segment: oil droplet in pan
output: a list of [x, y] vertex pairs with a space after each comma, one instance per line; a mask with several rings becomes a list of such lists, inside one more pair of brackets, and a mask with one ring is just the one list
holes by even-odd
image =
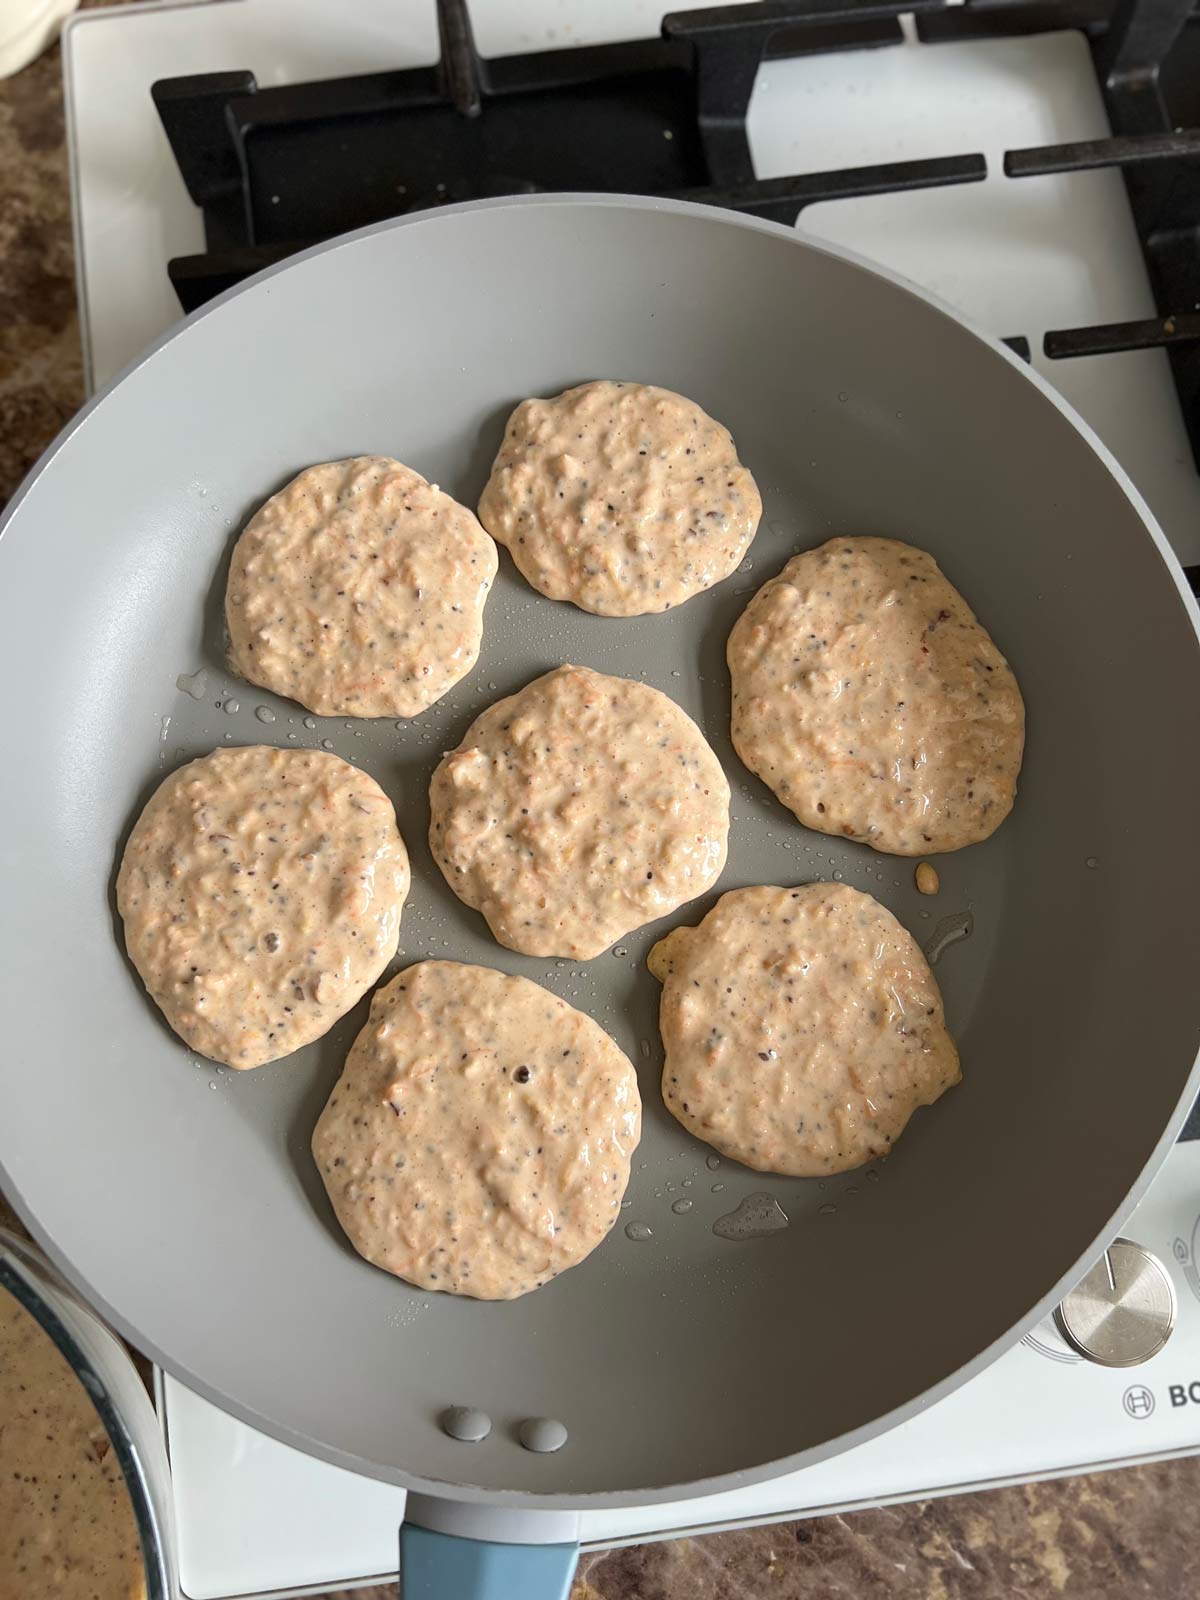
[[272, 724], [276, 719], [276, 713], [269, 707], [265, 705], [259, 705], [255, 711], [256, 719], [265, 724]]
[[205, 697], [207, 690], [208, 674], [206, 669], [202, 668], [191, 674], [182, 674], [176, 677], [176, 688], [194, 699], [201, 700]]
[[970, 910], [945, 917], [938, 921], [924, 947], [924, 953], [931, 967], [936, 966], [941, 957], [950, 945], [970, 937], [974, 929], [974, 916]]
[[743, 1199], [735, 1211], [719, 1218], [712, 1224], [712, 1233], [721, 1238], [737, 1241], [759, 1238], [785, 1229], [790, 1221], [774, 1196], [759, 1192]]
[[625, 1230], [626, 1237], [635, 1242], [645, 1242], [653, 1237], [653, 1231], [647, 1224], [640, 1222], [631, 1222], [626, 1225]]
[[683, 1214], [691, 1210], [693, 1203], [691, 1199], [687, 1198], [680, 1198], [674, 1202], [671, 1208], [672, 1212], [676, 1214]]

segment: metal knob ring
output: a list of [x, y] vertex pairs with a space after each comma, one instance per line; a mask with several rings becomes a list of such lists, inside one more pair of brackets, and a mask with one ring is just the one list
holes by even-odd
[[1085, 1358], [1102, 1365], [1119, 1368], [1137, 1365], [1153, 1357], [1164, 1347], [1174, 1328], [1177, 1305], [1170, 1273], [1153, 1253], [1133, 1241], [1118, 1237], [1083, 1278], [1063, 1299], [1054, 1313], [1056, 1325], [1069, 1346]]

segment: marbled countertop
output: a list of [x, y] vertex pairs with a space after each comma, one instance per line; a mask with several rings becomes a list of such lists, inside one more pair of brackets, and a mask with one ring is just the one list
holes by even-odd
[[[897, 1595], [922, 1600], [1035, 1600], [1061, 1596], [1068, 1600], [1176, 1600], [1200, 1592], [1200, 1541], [1196, 1533], [1200, 1488], [1200, 1458], [759, 1529], [641, 1546], [585, 1557], [572, 1600], [880, 1600]], [[56, 50], [0, 86], [0, 504], [82, 400], [59, 63]], [[354, 1591], [358, 1600], [383, 1600], [395, 1590]]]

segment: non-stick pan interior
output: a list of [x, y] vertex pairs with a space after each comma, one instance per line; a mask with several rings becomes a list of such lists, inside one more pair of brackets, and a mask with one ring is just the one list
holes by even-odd
[[[1198, 1039], [1195, 986], [1200, 710], [1196, 636], [1159, 542], [1091, 444], [1016, 364], [905, 288], [776, 230], [708, 211], [640, 202], [539, 200], [460, 209], [360, 235], [262, 279], [180, 330], [86, 414], [20, 501], [0, 542], [7, 773], [0, 799], [3, 899], [0, 1162], [22, 1210], [78, 1282], [181, 1379], [264, 1428], [329, 1458], [399, 1480], [630, 1499], [812, 1453], [925, 1395], [1029, 1319], [1125, 1204], [1183, 1096]], [[116, 859], [136, 812], [164, 772], [217, 744], [254, 741], [328, 746], [372, 772], [394, 798], [415, 869], [399, 960], [452, 956], [531, 976], [598, 1018], [638, 1065], [647, 1113], [622, 1223], [587, 1263], [518, 1303], [486, 1304], [421, 1293], [362, 1263], [337, 1231], [308, 1152], [309, 1134], [366, 1005], [316, 1048], [242, 1076], [190, 1057], [149, 1004], [124, 956], [110, 896]], [[522, 958], [500, 948], [443, 884], [426, 847], [428, 774], [483, 705], [564, 659], [646, 679], [698, 718], [725, 764], [735, 793], [730, 858], [720, 888], [838, 876], [879, 896], [923, 942], [974, 919], [971, 937], [947, 942], [937, 968], [964, 1062], [964, 1083], [916, 1121], [889, 1161], [827, 1184], [760, 1176], [710, 1156], [665, 1113], [658, 1090], [657, 988], [642, 958], [667, 925], [698, 917], [715, 895], [584, 965]], [[688, 393], [730, 426], [764, 493], [764, 518], [744, 571], [667, 616], [597, 619], [534, 595], [503, 556], [478, 669], [440, 704], [409, 725], [322, 720], [233, 680], [224, 667], [220, 596], [231, 542], [253, 506], [308, 462], [369, 451], [394, 455], [473, 504], [513, 402], [599, 375], [650, 381]], [[1016, 811], [990, 843], [940, 860], [941, 895], [917, 895], [910, 863], [805, 832], [739, 764], [727, 740], [726, 632], [753, 590], [795, 552], [836, 533], [894, 534], [932, 550], [1013, 661], [1029, 705], [1028, 751]], [[729, 1242], [711, 1224], [756, 1193], [775, 1197], [791, 1223], [769, 1237]], [[449, 1403], [482, 1405], [497, 1421], [485, 1444], [455, 1444], [435, 1421]], [[551, 1458], [520, 1449], [515, 1423], [532, 1414], [562, 1419], [570, 1443]]]

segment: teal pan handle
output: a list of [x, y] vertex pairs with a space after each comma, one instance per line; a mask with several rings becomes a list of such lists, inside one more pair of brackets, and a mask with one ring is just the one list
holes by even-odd
[[406, 1523], [400, 1529], [400, 1600], [567, 1600], [579, 1557], [579, 1544], [508, 1544], [453, 1535]]

